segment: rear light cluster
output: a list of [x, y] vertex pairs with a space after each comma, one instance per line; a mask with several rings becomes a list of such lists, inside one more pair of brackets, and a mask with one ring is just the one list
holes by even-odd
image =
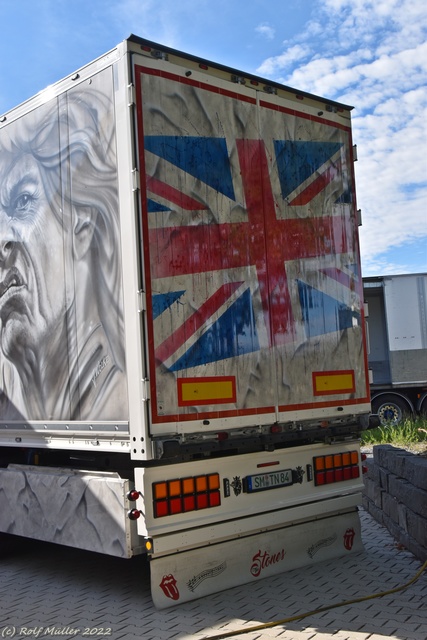
[[221, 504], [220, 485], [220, 480], [218, 472], [213, 474], [203, 475], [153, 483], [152, 487], [153, 493], [153, 512], [155, 518], [163, 517], [183, 513], [219, 506]]
[[359, 478], [360, 474], [359, 463], [359, 457], [357, 451], [346, 452], [315, 457], [313, 460], [314, 474], [315, 486], [329, 484]]

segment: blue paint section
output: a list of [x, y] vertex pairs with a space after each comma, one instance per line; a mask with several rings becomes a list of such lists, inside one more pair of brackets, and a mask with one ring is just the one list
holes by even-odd
[[152, 301], [153, 319], [155, 319], [163, 313], [167, 309], [186, 292], [184, 291], [177, 291], [164, 294], [157, 294], [152, 296]]
[[348, 190], [344, 191], [342, 195], [336, 200], [335, 201], [336, 204], [351, 204], [352, 202], [352, 195], [351, 191], [347, 189]]
[[162, 212], [171, 210], [170, 207], [167, 207], [151, 199], [147, 199], [147, 212], [150, 213]]
[[351, 308], [334, 298], [322, 292], [299, 280], [298, 285], [299, 295], [303, 319], [305, 326], [307, 338], [352, 328], [353, 324], [353, 318], [360, 315], [351, 310]]
[[168, 136], [145, 136], [144, 141], [145, 149], [157, 155], [223, 194], [231, 199], [235, 199], [234, 191], [226, 142], [224, 138], [219, 138]]
[[284, 199], [312, 175], [343, 146], [340, 142], [324, 142], [281, 140], [275, 140], [274, 145], [277, 165], [282, 195]]
[[175, 364], [170, 367], [170, 371], [177, 371], [249, 353], [259, 350], [259, 341], [255, 321], [250, 292], [249, 288], [227, 310], [199, 339]]

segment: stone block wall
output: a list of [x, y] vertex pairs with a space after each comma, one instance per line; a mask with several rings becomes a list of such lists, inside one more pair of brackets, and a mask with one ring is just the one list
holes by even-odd
[[364, 483], [363, 506], [378, 522], [386, 527], [396, 540], [422, 561], [427, 560], [427, 457], [419, 455], [388, 445], [380, 445], [373, 448], [373, 457], [366, 460], [368, 471], [364, 476]]

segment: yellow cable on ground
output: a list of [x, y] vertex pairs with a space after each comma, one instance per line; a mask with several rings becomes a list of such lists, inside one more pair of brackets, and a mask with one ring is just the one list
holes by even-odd
[[294, 621], [303, 619], [309, 616], [327, 611], [332, 609], [357, 603], [389, 595], [405, 589], [416, 581], [427, 567], [427, 561], [426, 561], [412, 579], [404, 585], [382, 592], [350, 600], [335, 604], [328, 605], [306, 613], [266, 623], [213, 636], [206, 637], [202, 640], [222, 640], [222, 639], [244, 634], [258, 631]]

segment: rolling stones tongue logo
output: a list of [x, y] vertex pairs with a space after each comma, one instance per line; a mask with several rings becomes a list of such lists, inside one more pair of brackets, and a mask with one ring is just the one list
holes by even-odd
[[355, 533], [354, 529], [350, 528], [346, 530], [346, 531], [343, 538], [343, 541], [345, 549], [350, 550], [352, 549], [353, 543], [354, 543]]
[[163, 576], [162, 582], [159, 585], [163, 591], [166, 597], [170, 598], [174, 600], [179, 600], [180, 596], [177, 586], [176, 580], [172, 574]]

